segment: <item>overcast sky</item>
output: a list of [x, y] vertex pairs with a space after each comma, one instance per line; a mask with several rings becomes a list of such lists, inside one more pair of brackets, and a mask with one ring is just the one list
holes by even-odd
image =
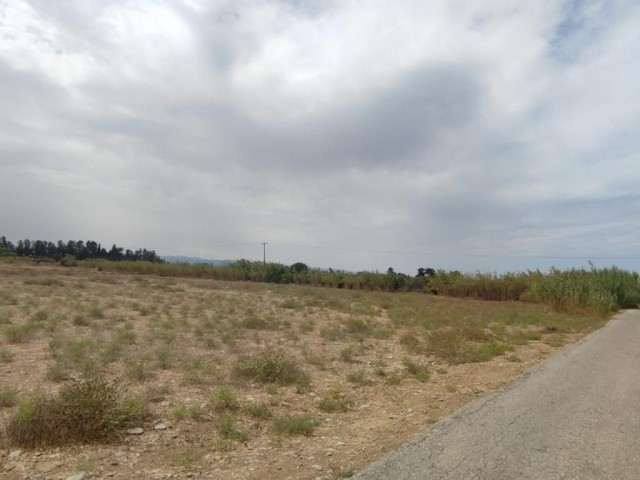
[[267, 260], [355, 270], [394, 269], [411, 274], [420, 267], [490, 271], [597, 265], [640, 269], [640, 3], [636, 0], [509, 1], [505, 0], [176, 0], [172, 1], [0, 0], [0, 233], [11, 239], [89, 239], [134, 249], [144, 247], [163, 255], [262, 259], [262, 242], [267, 242]]

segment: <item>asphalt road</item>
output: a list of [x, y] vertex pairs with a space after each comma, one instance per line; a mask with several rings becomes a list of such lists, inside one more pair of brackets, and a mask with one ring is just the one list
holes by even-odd
[[640, 479], [640, 311], [627, 311], [618, 315], [603, 328], [536, 367], [508, 386], [467, 406], [432, 426], [417, 438], [355, 476], [359, 480], [390, 480], [535, 479], [540, 480], [573, 479], [579, 480]]

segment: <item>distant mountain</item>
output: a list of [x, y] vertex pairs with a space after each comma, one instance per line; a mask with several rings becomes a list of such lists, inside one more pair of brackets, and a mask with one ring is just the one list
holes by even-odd
[[232, 262], [232, 260], [228, 260], [206, 259], [198, 257], [182, 256], [165, 256], [161, 258], [163, 258], [166, 262], [171, 263], [176, 263], [199, 264], [210, 264], [215, 266], [219, 266], [226, 265]]

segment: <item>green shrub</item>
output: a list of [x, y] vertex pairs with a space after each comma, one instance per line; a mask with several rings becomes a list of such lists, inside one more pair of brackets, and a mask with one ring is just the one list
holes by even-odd
[[340, 351], [340, 356], [343, 361], [347, 363], [354, 363], [357, 356], [358, 356], [358, 352], [357, 352], [355, 347], [351, 346], [347, 346]]
[[283, 351], [273, 348], [269, 348], [254, 357], [248, 356], [240, 358], [233, 366], [233, 370], [235, 375], [241, 378], [258, 381], [262, 383], [274, 383], [282, 385], [299, 384], [308, 384], [310, 378], [298, 364], [296, 359], [290, 356]]
[[19, 403], [17, 412], [9, 418], [6, 429], [7, 438], [12, 445], [27, 447], [49, 446], [98, 442], [111, 442], [118, 438], [121, 429], [133, 423], [142, 421], [149, 413], [138, 408], [133, 408], [117, 384], [108, 382], [98, 377], [92, 377], [62, 386], [57, 396], [50, 396], [40, 392]]
[[428, 337], [428, 349], [435, 355], [443, 359], [452, 364], [456, 364], [469, 363], [481, 361], [478, 352], [483, 351], [489, 351], [488, 347], [481, 346], [486, 343], [493, 344], [490, 340], [490, 335], [480, 328], [466, 323], [458, 323], [449, 327], [443, 328], [429, 332]]
[[76, 257], [72, 255], [67, 255], [61, 259], [60, 262], [61, 265], [67, 267], [76, 267], [78, 264]]
[[300, 416], [287, 416], [276, 418], [274, 421], [274, 430], [277, 434], [286, 435], [298, 435], [311, 436], [316, 428], [316, 421], [311, 416], [305, 415]]
[[80, 314], [75, 314], [72, 321], [73, 325], [78, 326], [89, 326], [90, 322], [84, 315]]
[[255, 330], [274, 330], [278, 329], [281, 324], [280, 321], [272, 317], [260, 317], [255, 315], [251, 315], [243, 319], [238, 325], [243, 328]]
[[216, 391], [211, 400], [211, 403], [214, 409], [221, 411], [235, 411], [239, 409], [240, 405], [235, 393], [233, 389], [229, 386], [222, 386]]
[[154, 374], [149, 368], [146, 361], [142, 359], [136, 360], [130, 363], [128, 369], [127, 373], [129, 378], [134, 381], [141, 383], [153, 378]]
[[403, 365], [404, 365], [408, 373], [412, 375], [421, 382], [427, 382], [430, 378], [430, 374], [427, 365], [423, 364], [418, 364], [409, 359], [405, 358], [403, 361]]
[[6, 408], [15, 406], [17, 404], [18, 390], [12, 387], [2, 387], [0, 390], [0, 408]]
[[370, 385], [373, 383], [367, 376], [365, 370], [357, 370], [359, 371], [352, 372], [347, 375], [347, 380], [350, 382], [361, 386]]
[[159, 347], [155, 352], [157, 364], [161, 369], [166, 370], [170, 369], [172, 365], [173, 357], [172, 352], [168, 348], [164, 347]]
[[28, 323], [21, 325], [12, 325], [6, 328], [4, 332], [7, 342], [15, 344], [18, 343], [24, 343], [32, 339], [35, 334], [37, 330], [37, 326], [32, 323]]
[[338, 328], [336, 327], [332, 327], [330, 328], [323, 328], [320, 333], [322, 337], [323, 338], [330, 341], [335, 341], [344, 337], [344, 333]]
[[89, 314], [92, 318], [99, 319], [104, 318], [104, 310], [100, 305], [96, 304], [92, 304], [89, 308]]
[[173, 419], [178, 420], [183, 420], [187, 418], [194, 420], [199, 420], [205, 417], [206, 412], [204, 408], [199, 404], [195, 404], [185, 405], [183, 404], [173, 409], [170, 413]]
[[47, 370], [45, 376], [50, 381], [58, 383], [67, 380], [69, 377], [69, 372], [67, 368], [59, 362], [56, 362], [50, 365]]
[[223, 439], [230, 440], [236, 440], [242, 443], [246, 443], [248, 440], [248, 433], [244, 431], [240, 428], [235, 425], [235, 420], [231, 415], [227, 414], [222, 414], [217, 421], [217, 428], [218, 432]]
[[244, 409], [244, 412], [248, 415], [254, 418], [261, 419], [265, 419], [270, 417], [271, 413], [268, 407], [265, 403], [255, 403], [247, 405]]
[[353, 335], [359, 335], [365, 337], [369, 336], [372, 332], [373, 328], [371, 324], [361, 319], [352, 317], [346, 320], [344, 325], [347, 332]]
[[338, 389], [333, 389], [325, 394], [318, 404], [318, 408], [322, 411], [329, 413], [349, 411], [348, 410], [354, 406], [354, 400], [344, 394]]
[[425, 346], [415, 331], [407, 331], [400, 337], [399, 341], [410, 353], [417, 354], [421, 354], [425, 353]]

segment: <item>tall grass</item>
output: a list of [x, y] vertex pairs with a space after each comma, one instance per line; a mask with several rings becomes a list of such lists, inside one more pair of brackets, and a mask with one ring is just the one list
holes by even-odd
[[587, 311], [595, 314], [604, 315], [622, 308], [636, 307], [640, 301], [640, 290], [638, 278], [638, 274], [625, 271], [613, 267], [605, 269], [579, 270], [574, 269], [567, 271], [552, 269], [550, 274], [537, 277], [530, 287], [530, 294], [533, 301], [548, 304], [558, 311], [570, 312]]
[[578, 313], [582, 312], [604, 316], [621, 308], [634, 308], [640, 303], [640, 286], [638, 274], [613, 267], [601, 269], [573, 269], [565, 271], [553, 268], [546, 274], [536, 271], [501, 275], [476, 273], [471, 275], [466, 275], [459, 272], [449, 272], [439, 271], [429, 282], [429, 289], [434, 293], [457, 297], [470, 297], [485, 300], [496, 300], [501, 301], [522, 300], [545, 304], [557, 311], [571, 313]]
[[487, 273], [478, 273], [466, 275], [456, 271], [450, 272], [439, 270], [436, 275], [429, 280], [429, 289], [434, 293], [463, 298], [468, 297], [494, 301], [501, 301], [518, 300], [523, 293], [527, 291], [533, 279], [538, 276], [543, 276], [538, 272], [516, 273], [509, 273], [502, 275]]

